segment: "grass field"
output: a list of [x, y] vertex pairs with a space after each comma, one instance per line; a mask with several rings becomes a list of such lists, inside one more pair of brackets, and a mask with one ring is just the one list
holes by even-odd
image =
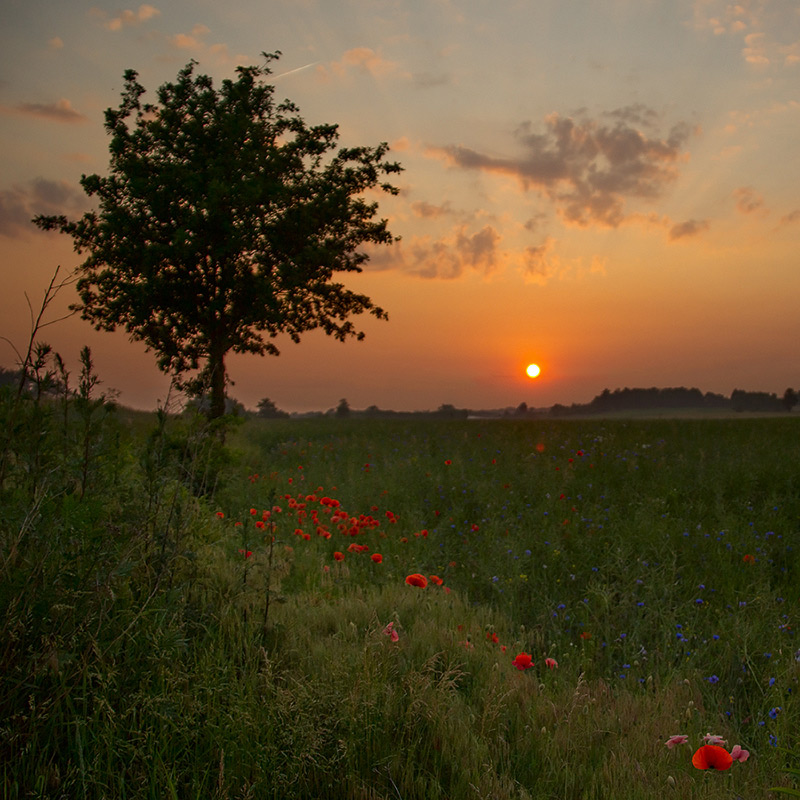
[[[791, 787], [800, 727], [798, 614], [800, 598], [800, 426], [795, 418], [700, 420], [465, 421], [249, 420], [229, 431], [225, 448], [195, 422], [108, 414], [93, 427], [89, 451], [78, 419], [62, 423], [54, 409], [39, 450], [17, 443], [2, 500], [2, 793], [4, 797], [171, 798], [654, 798], [769, 798], [773, 786]], [[724, 772], [695, 769], [691, 758], [709, 733], [751, 754]], [[680, 733], [688, 742], [668, 749], [666, 740]], [[408, 575], [424, 576], [425, 587], [408, 585]]]

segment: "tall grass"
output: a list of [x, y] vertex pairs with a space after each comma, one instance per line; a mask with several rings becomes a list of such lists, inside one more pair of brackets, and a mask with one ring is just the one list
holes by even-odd
[[[145, 423], [116, 415], [96, 436], [86, 492], [77, 480], [56, 480], [63, 449], [51, 430], [51, 477], [33, 493], [22, 471], [3, 488], [2, 523], [2, 791], [5, 797], [512, 798], [767, 798], [770, 786], [792, 786], [784, 748], [797, 748], [800, 647], [797, 640], [800, 455], [797, 420], [503, 421], [250, 420], [228, 433], [226, 450], [202, 424], [162, 415]], [[694, 770], [690, 757], [707, 732], [750, 750], [750, 759], [721, 774]], [[440, 577], [422, 589], [405, 583], [409, 573]], [[511, 662], [519, 652], [530, 653], [536, 666], [518, 671]], [[689, 744], [669, 750], [663, 742], [677, 732], [689, 735]]]

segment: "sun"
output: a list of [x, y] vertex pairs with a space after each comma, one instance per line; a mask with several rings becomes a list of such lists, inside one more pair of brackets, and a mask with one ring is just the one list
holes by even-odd
[[535, 378], [539, 376], [541, 371], [539, 366], [536, 364], [531, 364], [527, 366], [526, 371], [527, 375], [531, 378]]

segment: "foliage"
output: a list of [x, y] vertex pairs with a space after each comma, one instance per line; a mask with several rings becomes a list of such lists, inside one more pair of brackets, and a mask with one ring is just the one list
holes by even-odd
[[[82, 176], [81, 186], [100, 206], [74, 222], [63, 216], [37, 216], [36, 225], [71, 235], [77, 252], [88, 252], [77, 286], [82, 316], [101, 330], [114, 330], [118, 325], [158, 354], [158, 367], [178, 377], [196, 394], [210, 389], [212, 418], [224, 414], [227, 352], [279, 354], [274, 339], [281, 333], [298, 342], [301, 334], [317, 327], [338, 339], [361, 337], [349, 317], [366, 312], [385, 319], [386, 313], [366, 296], [351, 291], [333, 278], [339, 272], [358, 272], [369, 256], [358, 248], [365, 243], [388, 244], [394, 240], [385, 220], [374, 221], [378, 204], [365, 202], [364, 193], [376, 188], [397, 193], [383, 177], [400, 171], [400, 165], [383, 160], [389, 146], [342, 148], [332, 155], [339, 136], [335, 125], [308, 126], [290, 101], [275, 103], [273, 86], [265, 82], [276, 54], [265, 54], [265, 66], [237, 67], [238, 78], [214, 88], [210, 76], [194, 74], [195, 61], [179, 72], [177, 81], [159, 87], [157, 104], [141, 102], [145, 91], [134, 70], [126, 70], [120, 108], [107, 110], [105, 128], [110, 137], [110, 174]], [[187, 377], [205, 363], [200, 376]]]

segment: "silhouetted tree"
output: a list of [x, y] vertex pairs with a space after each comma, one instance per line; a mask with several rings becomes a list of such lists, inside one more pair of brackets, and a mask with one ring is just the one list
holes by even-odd
[[[160, 86], [155, 104], [141, 102], [144, 91], [134, 70], [125, 71], [121, 105], [105, 113], [105, 128], [110, 137], [110, 175], [83, 175], [80, 183], [88, 195], [97, 198], [98, 209], [73, 222], [62, 216], [36, 216], [38, 227], [70, 234], [77, 252], [88, 252], [77, 286], [82, 316], [101, 330], [114, 330], [118, 325], [157, 354], [159, 368], [176, 376], [194, 394], [210, 388], [209, 416], [224, 414], [226, 377], [225, 357], [229, 351], [278, 355], [278, 347], [270, 340], [283, 332], [296, 342], [302, 333], [318, 327], [339, 340], [364, 337], [348, 318], [366, 311], [382, 319], [388, 315], [365, 295], [354, 293], [332, 279], [336, 272], [358, 271], [369, 256], [356, 249], [366, 242], [388, 244], [395, 241], [384, 220], [374, 221], [378, 204], [364, 202], [363, 192], [377, 187], [393, 195], [398, 191], [383, 179], [402, 168], [383, 159], [389, 146], [343, 148], [331, 156], [338, 140], [337, 125], [308, 126], [288, 99], [276, 105], [273, 86], [264, 83], [276, 54], [264, 54], [265, 66], [237, 67], [237, 80], [225, 80], [217, 91], [208, 75], [194, 75], [194, 60], [178, 73], [177, 81]], [[202, 372], [192, 380], [183, 377], [203, 364]]]
[[787, 388], [784, 393], [782, 400], [783, 405], [787, 412], [790, 412], [794, 406], [798, 404], [798, 395], [796, 391], [791, 388]]
[[260, 400], [257, 405], [258, 413], [258, 417], [274, 419], [290, 417], [288, 413], [280, 410], [273, 401], [266, 397]]
[[336, 408], [335, 412], [335, 416], [339, 418], [344, 418], [350, 416], [350, 409], [347, 399], [342, 398]]

